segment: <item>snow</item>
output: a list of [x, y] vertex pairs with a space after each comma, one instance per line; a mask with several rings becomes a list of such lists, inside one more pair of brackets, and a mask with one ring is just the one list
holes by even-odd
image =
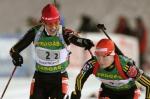
[[[25, 78], [17, 77], [19, 78], [15, 77], [17, 78], [12, 78], [12, 79], [9, 86], [8, 87], [4, 96], [3, 99], [29, 99], [30, 84], [31, 82], [32, 77]], [[100, 84], [100, 83], [94, 76], [90, 76], [88, 80], [86, 82], [84, 86], [82, 91], [82, 95], [81, 99], [97, 99], [95, 98], [90, 98], [89, 96], [94, 93], [98, 92]], [[79, 71], [78, 70], [74, 70], [74, 72], [69, 72], [69, 86], [70, 84], [69, 93], [68, 92], [69, 96], [71, 92], [74, 88], [75, 78]], [[1, 95], [4, 89], [9, 78], [9, 77], [2, 78], [1, 76], [0, 81], [0, 95]], [[144, 99], [144, 93], [143, 91], [141, 96], [140, 99]]]

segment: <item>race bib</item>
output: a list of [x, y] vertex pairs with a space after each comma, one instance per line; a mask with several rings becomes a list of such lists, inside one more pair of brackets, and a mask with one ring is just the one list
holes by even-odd
[[51, 50], [39, 47], [36, 47], [35, 50], [35, 54], [36, 58], [35, 58], [37, 63], [41, 64], [39, 65], [48, 66], [54, 66], [60, 64], [64, 62], [68, 59], [68, 54], [69, 56], [67, 49], [66, 48], [59, 50]]
[[128, 82], [132, 80], [132, 78], [130, 78], [126, 80], [110, 80], [100, 79], [100, 81], [101, 81], [105, 84], [109, 85], [113, 87], [119, 87], [128, 83]]

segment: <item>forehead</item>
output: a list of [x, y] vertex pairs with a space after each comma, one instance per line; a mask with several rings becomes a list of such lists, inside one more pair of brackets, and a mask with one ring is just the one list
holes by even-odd
[[102, 56], [100, 55], [96, 57], [100, 58], [109, 59], [115, 58], [114, 57], [114, 55]]
[[58, 24], [61, 22], [58, 20], [50, 22], [48, 22], [44, 23], [47, 25], [51, 25]]

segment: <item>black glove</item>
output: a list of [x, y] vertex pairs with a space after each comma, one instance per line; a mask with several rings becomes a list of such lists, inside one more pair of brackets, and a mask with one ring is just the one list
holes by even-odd
[[94, 48], [94, 44], [91, 40], [87, 39], [83, 39], [83, 43], [85, 47], [85, 50], [90, 50], [93, 46]]
[[81, 95], [81, 93], [77, 93], [74, 91], [72, 91], [71, 95], [71, 99], [80, 99]]
[[23, 58], [19, 53], [13, 52], [15, 53], [11, 53], [12, 59], [13, 64], [16, 66], [21, 66], [23, 63]]
[[65, 33], [74, 33], [74, 31], [70, 29], [66, 29], [68, 28], [64, 29]]

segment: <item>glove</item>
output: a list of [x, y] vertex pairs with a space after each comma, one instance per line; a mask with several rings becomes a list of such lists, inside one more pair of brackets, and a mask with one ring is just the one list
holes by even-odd
[[80, 32], [76, 32], [70, 29], [67, 28], [64, 30], [66, 34], [78, 36], [80, 35], [78, 35], [79, 33]]
[[11, 53], [12, 59], [12, 63], [13, 61], [14, 66], [21, 66], [23, 63], [23, 58], [19, 53], [15, 52], [13, 53]]
[[71, 95], [71, 99], [80, 99], [81, 95], [81, 93], [77, 93], [74, 91], [72, 91]]
[[135, 78], [139, 75], [139, 71], [135, 65], [135, 62], [131, 59], [130, 59], [125, 67], [125, 69], [123, 69], [125, 73], [126, 73], [128, 77]]
[[91, 40], [87, 39], [83, 39], [83, 43], [85, 47], [85, 50], [90, 50], [93, 46], [94, 48], [94, 44]]
[[70, 29], [65, 28], [67, 29], [63, 30], [66, 32], [64, 33], [73, 33], [74, 31]]

